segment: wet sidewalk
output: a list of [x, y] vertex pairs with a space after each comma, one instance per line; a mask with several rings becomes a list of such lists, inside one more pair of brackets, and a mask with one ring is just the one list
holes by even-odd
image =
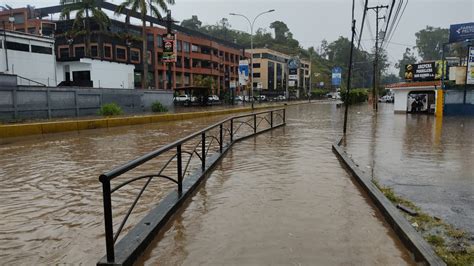
[[274, 264], [297, 265], [332, 265], [336, 264], [375, 265], [399, 265], [412, 264], [409, 254], [364, 193], [352, 180], [331, 151], [331, 145], [340, 129], [340, 110], [329, 104], [313, 104], [288, 107], [287, 126], [239, 143], [232, 148], [206, 182], [182, 211], [176, 215], [166, 232], [155, 240], [138, 264], [159, 265], [270, 265]]

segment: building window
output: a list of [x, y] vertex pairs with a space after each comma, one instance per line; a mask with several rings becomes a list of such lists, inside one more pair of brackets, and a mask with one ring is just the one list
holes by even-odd
[[49, 54], [53, 54], [52, 48], [48, 47], [47, 47], [32, 45], [31, 47], [31, 51], [34, 53]]
[[260, 78], [261, 77], [261, 73], [253, 73], [253, 77], [256, 78]]
[[18, 51], [29, 52], [29, 44], [20, 43], [16, 42], [12, 42], [6, 41], [6, 48], [10, 50], [14, 50]]
[[85, 56], [85, 47], [83, 46], [76, 46], [78, 47], [74, 47], [74, 55], [75, 57], [79, 57], [81, 58]]
[[158, 52], [157, 53], [157, 62], [160, 63], [161, 63], [161, 61], [162, 53]]
[[163, 37], [161, 35], [157, 35], [156, 39], [157, 43], [157, 47], [162, 48], [163, 46]]
[[261, 58], [261, 54], [259, 53], [255, 54], [253, 54], [253, 58]]
[[305, 70], [305, 75], [309, 75], [309, 70]]
[[104, 45], [104, 58], [112, 59], [112, 46], [110, 45]]
[[119, 60], [127, 60], [126, 51], [126, 49], [125, 48], [117, 47], [116, 48], [116, 59]]
[[177, 50], [178, 52], [182, 51], [182, 42], [181, 41], [177, 41]]
[[132, 49], [130, 53], [130, 58], [131, 62], [138, 63], [140, 63], [140, 50], [136, 49]]
[[29, 27], [28, 29], [28, 33], [31, 34], [36, 34], [36, 28], [34, 27]]
[[185, 53], [189, 53], [190, 51], [190, 43], [186, 42], [183, 41], [183, 50]]
[[260, 68], [261, 67], [260, 63], [254, 63], [253, 66], [253, 68]]
[[100, 56], [98, 54], [98, 45], [91, 45], [90, 47], [91, 51], [91, 55], [92, 57], [96, 57]]
[[192, 44], [191, 49], [192, 47], [192, 52], [199, 52], [199, 47], [196, 45]]
[[70, 57], [69, 52], [69, 47], [62, 47], [64, 48], [59, 48], [59, 57], [62, 58], [66, 58]]
[[152, 58], [151, 51], [147, 51], [147, 62], [150, 66], [152, 63]]

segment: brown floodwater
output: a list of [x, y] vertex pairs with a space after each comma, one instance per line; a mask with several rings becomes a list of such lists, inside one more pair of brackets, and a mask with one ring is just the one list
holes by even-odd
[[[139, 264], [264, 264], [411, 264], [409, 256], [375, 208], [342, 167], [331, 150], [331, 144], [341, 132], [342, 109], [333, 104], [314, 104], [288, 107], [288, 125], [236, 144], [193, 198], [168, 226], [168, 230], [155, 241]], [[105, 253], [101, 185], [97, 178], [99, 174], [224, 118], [224, 115], [183, 121], [0, 140], [0, 264], [95, 264]], [[435, 182], [438, 190], [425, 190], [427, 186], [395, 186], [396, 190], [410, 196], [411, 189], [434, 194], [425, 197], [437, 198], [439, 204], [443, 204], [442, 195], [466, 199], [464, 207], [472, 200], [472, 164], [458, 162], [466, 156], [472, 156], [472, 142], [467, 148], [450, 144], [472, 132], [472, 123], [457, 128], [444, 120], [443, 127], [452, 127], [450, 133], [418, 135], [417, 125], [431, 124], [432, 131], [436, 129], [428, 117], [401, 120], [388, 111], [379, 116], [376, 126], [386, 123], [386, 129], [377, 128], [371, 132], [372, 118], [365, 105], [351, 109], [350, 134], [347, 148], [354, 158], [365, 168], [375, 162], [375, 171], [398, 170], [395, 166], [383, 167], [387, 162], [377, 160], [394, 151], [402, 157], [396, 164], [405, 166], [399, 173], [416, 173], [411, 177], [423, 177], [418, 183]], [[152, 184], [147, 190], [125, 229], [126, 231], [175, 186], [169, 182], [160, 181]], [[133, 185], [114, 201], [114, 217], [123, 214], [138, 190]], [[453, 139], [442, 144], [442, 155], [432, 155], [433, 151], [420, 144], [427, 138], [443, 142], [444, 138], [453, 135]], [[414, 163], [407, 164], [410, 158], [416, 158], [425, 165], [438, 164], [438, 172], [432, 169], [427, 173]], [[138, 173], [153, 170], [152, 163], [139, 168]], [[393, 138], [385, 147], [381, 131], [389, 136]], [[414, 144], [403, 139], [409, 133], [414, 135]], [[449, 180], [461, 181], [452, 192]], [[391, 176], [383, 174], [381, 178], [383, 183], [389, 182]], [[375, 135], [379, 144], [373, 145], [370, 139]], [[378, 151], [376, 158], [370, 157], [372, 150]], [[458, 196], [458, 191], [465, 192], [465, 198]], [[450, 206], [451, 199], [442, 206]], [[414, 195], [414, 199], [424, 198]]]
[[378, 115], [374, 116], [371, 107], [367, 105], [361, 105], [351, 108], [350, 125], [345, 149], [365, 172], [379, 180], [382, 184], [393, 188], [396, 193], [412, 201], [432, 216], [440, 217], [445, 221], [469, 232], [474, 236], [474, 117], [464, 117], [446, 116], [442, 118], [427, 115], [413, 114], [393, 114], [393, 104], [381, 104]]
[[176, 215], [165, 233], [157, 238], [137, 264], [156, 265], [270, 265], [276, 264], [291, 265], [404, 265], [412, 263], [407, 252], [361, 189], [357, 187], [331, 151], [331, 145], [340, 129], [339, 110], [333, 104], [314, 104], [289, 107], [287, 126], [239, 143], [234, 146], [189, 203], [184, 210]]

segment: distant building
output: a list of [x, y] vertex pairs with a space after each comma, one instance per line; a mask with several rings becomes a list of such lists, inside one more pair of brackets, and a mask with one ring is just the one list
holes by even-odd
[[24, 8], [20, 8], [2, 11], [0, 11], [0, 28], [12, 31], [16, 31], [21, 32], [43, 36], [48, 36], [53, 37], [56, 29], [56, 24], [49, 20], [40, 19], [35, 17], [35, 9], [32, 7], [28, 7]]
[[[246, 51], [253, 54], [253, 85], [254, 89], [261, 90], [261, 93], [267, 95], [280, 95], [286, 90], [288, 69], [287, 64], [291, 56], [266, 48], [259, 48]], [[306, 90], [310, 87], [310, 73], [311, 71], [309, 62], [304, 60], [300, 60], [300, 67], [297, 76], [296, 87]]]
[[50, 37], [39, 36], [21, 32], [10, 31], [1, 29], [0, 32], [0, 72], [8, 74], [14, 74], [19, 76], [18, 81], [20, 85], [34, 85], [57, 86], [56, 68], [55, 70], [56, 61], [54, 45], [54, 39]]

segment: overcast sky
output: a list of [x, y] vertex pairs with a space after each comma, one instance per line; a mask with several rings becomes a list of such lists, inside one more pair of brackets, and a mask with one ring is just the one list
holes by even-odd
[[[275, 9], [275, 12], [263, 15], [256, 21], [255, 28], [268, 28], [270, 23], [276, 20], [284, 21], [301, 45], [306, 48], [311, 46], [318, 47], [324, 38], [329, 42], [336, 40], [339, 36], [350, 37], [351, 9], [351, 0], [251, 0], [175, 0], [176, 4], [171, 7], [174, 19], [181, 20], [189, 18], [193, 15], [197, 15], [204, 24], [214, 24], [224, 17], [228, 18], [233, 29], [249, 31], [248, 23], [244, 18], [227, 15], [231, 12], [244, 14], [250, 18], [265, 10]], [[415, 46], [415, 33], [429, 25], [437, 27], [449, 28], [450, 24], [469, 22], [474, 22], [474, 0], [403, 0], [409, 2], [404, 13], [387, 49], [392, 66], [390, 71], [394, 72], [393, 65], [402, 55], [406, 47]], [[59, 4], [59, 0], [0, 0], [0, 4], [7, 4], [13, 7], [22, 7], [28, 4], [41, 7]], [[371, 11], [367, 18], [370, 25], [371, 33], [365, 25], [362, 40], [363, 47], [369, 51], [375, 45], [372, 39], [375, 34], [375, 12]], [[356, 0], [356, 12], [357, 28], [360, 29], [364, 0]], [[393, 0], [369, 0], [369, 7], [381, 4], [386, 5], [390, 4]], [[123, 0], [113, 0], [109, 1], [118, 4]], [[381, 19], [380, 24], [385, 24]], [[382, 17], [385, 12], [381, 12]]]

